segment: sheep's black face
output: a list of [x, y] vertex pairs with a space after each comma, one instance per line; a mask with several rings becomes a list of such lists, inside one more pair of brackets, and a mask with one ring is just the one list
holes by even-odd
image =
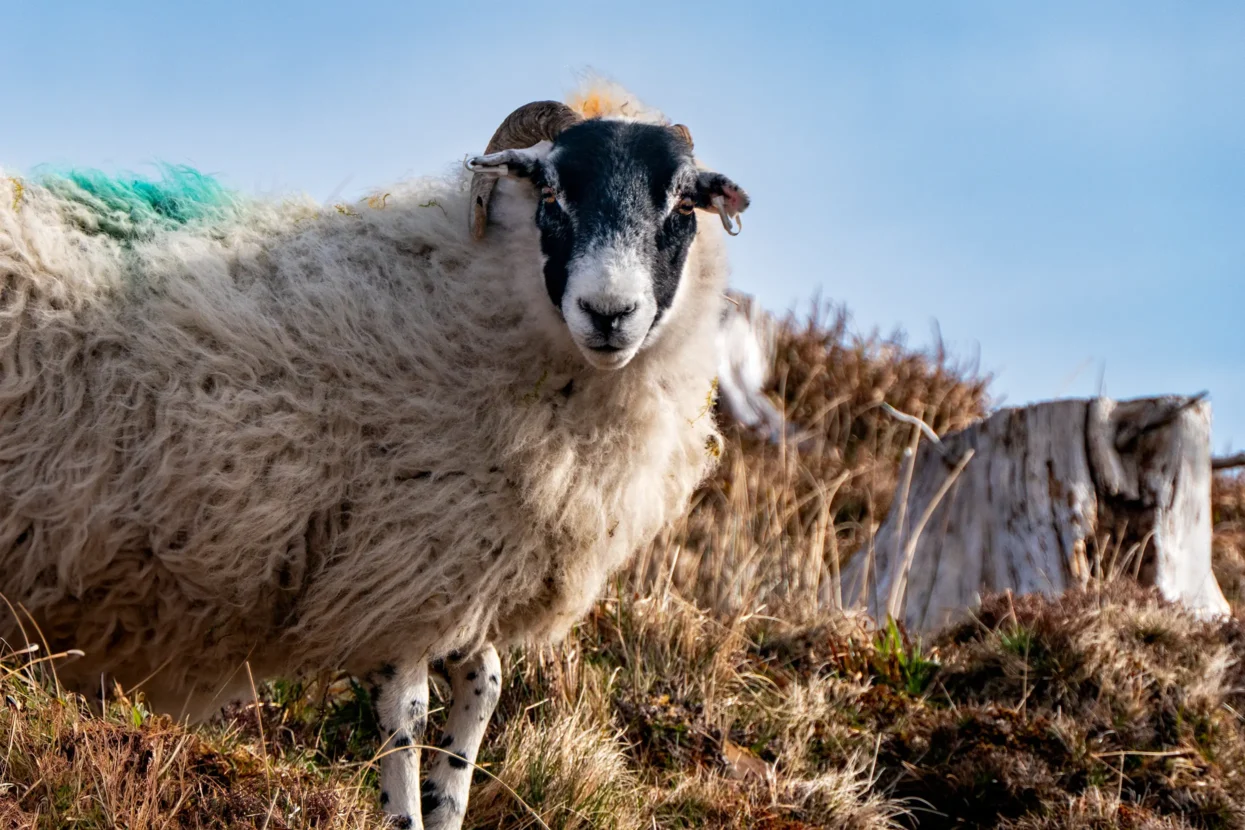
[[505, 165], [505, 174], [529, 180], [539, 195], [535, 221], [539, 229], [547, 292], [586, 359], [600, 369], [617, 369], [627, 364], [659, 330], [677, 301], [681, 279], [697, 228], [695, 209], [741, 211], [747, 206], [747, 196], [725, 176], [696, 168], [689, 144], [671, 128], [616, 120], [590, 120], [565, 129], [552, 144], [544, 142], [526, 150], [512, 150], [472, 160], [473, 170], [486, 169], [486, 164]]

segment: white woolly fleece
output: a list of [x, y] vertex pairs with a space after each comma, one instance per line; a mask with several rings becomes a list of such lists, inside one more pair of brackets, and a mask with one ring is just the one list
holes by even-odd
[[[247, 659], [257, 678], [332, 667], [364, 672], [413, 650], [434, 657], [490, 639], [500, 645], [557, 637], [588, 609], [608, 576], [685, 509], [692, 491], [711, 467], [718, 434], [707, 404], [716, 368], [715, 339], [726, 275], [717, 221], [701, 221], [677, 305], [659, 337], [622, 370], [602, 373], [585, 364], [544, 292], [532, 216], [513, 204], [531, 196], [505, 187], [489, 238], [475, 243], [468, 234], [466, 180], [423, 180], [390, 190], [383, 208], [360, 205], [346, 215], [301, 204], [256, 204], [235, 225], [179, 229], [128, 245], [77, 228], [56, 196], [28, 182], [19, 201], [12, 181], [0, 179], [0, 591], [29, 610], [52, 649], [81, 648], [87, 656], [59, 668], [62, 679], [95, 690], [104, 671], [128, 687], [142, 680], [157, 708], [203, 716], [244, 677]], [[18, 620], [0, 614], [0, 638], [21, 642]]]

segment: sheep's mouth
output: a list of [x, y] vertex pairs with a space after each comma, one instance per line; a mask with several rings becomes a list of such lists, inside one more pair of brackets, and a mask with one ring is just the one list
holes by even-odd
[[638, 350], [633, 347], [621, 347], [607, 344], [599, 346], [581, 346], [580, 350], [588, 364], [599, 370], [612, 371], [620, 369], [631, 361]]

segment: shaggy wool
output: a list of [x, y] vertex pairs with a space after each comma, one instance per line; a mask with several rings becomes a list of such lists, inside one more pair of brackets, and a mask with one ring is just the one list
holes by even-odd
[[84, 650], [87, 656], [61, 666], [61, 680], [98, 690], [101, 672], [129, 687], [141, 682], [156, 708], [199, 717], [245, 685], [247, 660], [256, 678], [336, 667], [361, 673], [412, 652], [434, 658], [490, 639], [500, 645], [559, 637], [589, 606], [611, 573], [682, 512], [720, 446], [711, 410], [715, 335], [726, 277], [718, 222], [702, 217], [683, 282], [662, 334], [621, 371], [602, 373], [584, 363], [544, 291], [530, 189], [504, 182], [494, 199], [495, 226], [482, 243], [469, 238], [466, 175], [408, 182], [346, 207], [245, 198], [190, 170], [175, 167], [156, 182], [77, 173], [0, 180], [0, 593], [29, 614], [0, 615], [0, 637]]

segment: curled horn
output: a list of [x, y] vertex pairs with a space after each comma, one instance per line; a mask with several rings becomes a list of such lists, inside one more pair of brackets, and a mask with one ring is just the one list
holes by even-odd
[[680, 124], [673, 124], [670, 129], [678, 135], [687, 144], [689, 149], [694, 149], [694, 143], [689, 129], [686, 125]]
[[[553, 140], [566, 128], [582, 120], [580, 116], [563, 103], [552, 101], [537, 101], [525, 105], [512, 112], [498, 127], [486, 148], [486, 155], [506, 150], [526, 148], [545, 140]], [[474, 239], [483, 239], [487, 223], [489, 202], [498, 177], [478, 174], [473, 175], [470, 187], [471, 205], [470, 229]]]

